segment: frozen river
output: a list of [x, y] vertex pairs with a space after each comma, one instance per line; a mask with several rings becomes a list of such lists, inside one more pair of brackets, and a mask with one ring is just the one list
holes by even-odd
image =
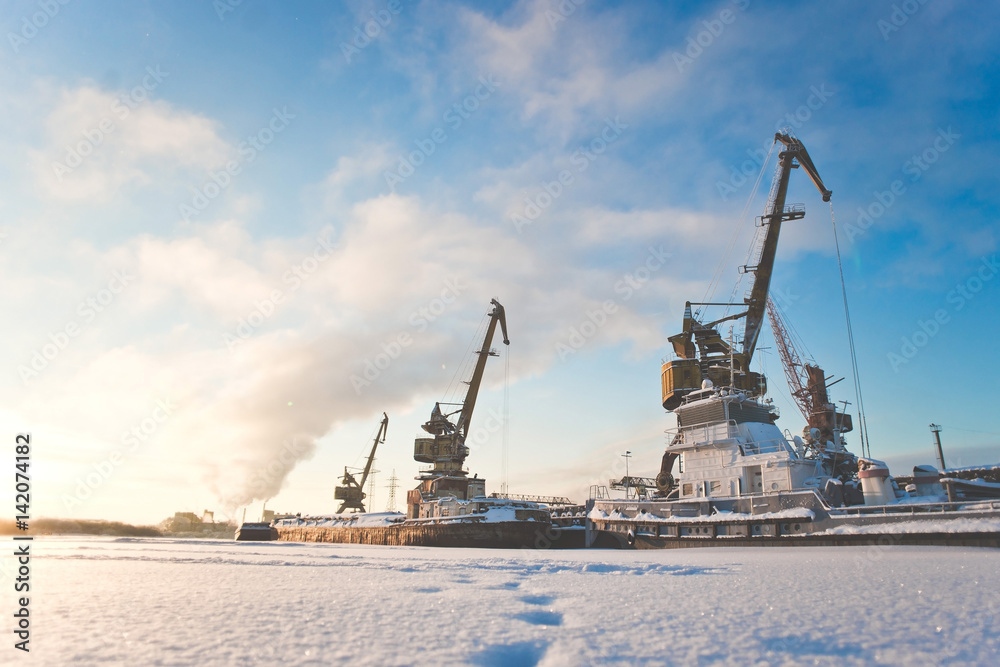
[[[899, 547], [877, 548], [694, 549], [659, 551], [512, 551], [150, 539], [48, 538], [33, 542], [30, 658], [13, 649], [10, 633], [1, 654], [24, 664], [223, 665], [245, 664], [460, 665], [735, 664], [1000, 664], [1000, 551], [966, 548]], [[14, 596], [10, 579], [12, 557], [3, 559], [3, 614], [9, 626]]]

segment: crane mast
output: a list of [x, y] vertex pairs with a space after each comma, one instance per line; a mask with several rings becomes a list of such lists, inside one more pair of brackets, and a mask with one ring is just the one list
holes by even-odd
[[366, 511], [363, 502], [366, 495], [362, 490], [370, 474], [378, 445], [384, 442], [387, 433], [388, 419], [387, 414], [383, 412], [383, 418], [376, 433], [372, 447], [361, 476], [360, 482], [345, 467], [341, 485], [335, 488], [335, 499], [343, 501], [337, 512], [342, 513], [346, 510], [351, 510], [363, 513]]
[[[661, 375], [663, 407], [670, 411], [680, 405], [685, 395], [700, 388], [704, 379], [721, 386], [732, 385], [736, 389], [759, 395], [766, 391], [766, 380], [761, 374], [750, 371], [750, 366], [764, 318], [782, 222], [804, 218], [804, 209], [800, 206], [785, 206], [791, 170], [802, 167], [820, 192], [824, 202], [830, 200], [832, 192], [825, 187], [803, 143], [788, 134], [776, 133], [774, 140], [783, 144], [765, 213], [757, 221], [765, 230], [756, 255], [756, 264], [742, 267], [741, 272], [754, 274], [749, 296], [741, 304], [689, 302], [685, 304], [682, 332], [669, 338], [676, 358], [663, 364]], [[742, 306], [746, 310], [708, 323], [699, 322], [693, 314], [692, 305], [709, 306]], [[737, 351], [722, 336], [716, 327], [722, 322], [745, 319], [742, 347]]]

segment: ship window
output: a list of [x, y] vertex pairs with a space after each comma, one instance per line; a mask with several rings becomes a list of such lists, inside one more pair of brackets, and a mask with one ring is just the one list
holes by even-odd
[[685, 458], [684, 454], [680, 454], [678, 457], [678, 472], [679, 474], [684, 472], [684, 462]]
[[690, 482], [682, 485], [682, 496], [688, 496], [692, 495], [693, 491], [693, 486]]
[[709, 490], [711, 495], [713, 495], [721, 492], [722, 485], [720, 481], [709, 481]]

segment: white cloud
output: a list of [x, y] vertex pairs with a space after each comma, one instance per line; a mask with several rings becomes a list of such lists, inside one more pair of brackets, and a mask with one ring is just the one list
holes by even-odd
[[681, 86], [683, 80], [666, 51], [648, 62], [629, 62], [620, 56], [615, 39], [621, 39], [619, 31], [609, 30], [608, 21], [619, 20], [589, 13], [585, 6], [564, 17], [558, 14], [556, 5], [545, 0], [519, 3], [504, 17], [511, 25], [469, 10], [462, 10], [461, 16], [465, 37], [464, 50], [475, 67], [496, 75], [503, 84], [504, 92], [518, 96], [523, 120], [538, 120], [546, 136], [565, 143], [590, 119], [621, 114], [631, 117], [648, 112]]
[[176, 169], [199, 170], [217, 168], [233, 157], [234, 151], [218, 136], [216, 123], [200, 115], [177, 109], [167, 102], [133, 98], [132, 94], [120, 96], [88, 84], [72, 89], [64, 89], [50, 103], [50, 108], [43, 121], [45, 143], [28, 151], [29, 162], [39, 188], [46, 197], [76, 201], [107, 202], [130, 186], [148, 186], [169, 178]]

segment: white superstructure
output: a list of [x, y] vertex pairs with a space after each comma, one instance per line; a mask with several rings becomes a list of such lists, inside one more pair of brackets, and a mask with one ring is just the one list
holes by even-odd
[[676, 481], [672, 485], [670, 497], [686, 499], [730, 497], [808, 489], [825, 490], [836, 467], [828, 465], [831, 459], [839, 458], [841, 463], [855, 457], [846, 450], [838, 433], [834, 442], [808, 444], [799, 437], [788, 438], [774, 423], [778, 416], [776, 408], [769, 402], [760, 401], [741, 391], [715, 387], [706, 379], [702, 389], [686, 396], [683, 404], [675, 408], [679, 427], [668, 431], [667, 457], [675, 458]]

